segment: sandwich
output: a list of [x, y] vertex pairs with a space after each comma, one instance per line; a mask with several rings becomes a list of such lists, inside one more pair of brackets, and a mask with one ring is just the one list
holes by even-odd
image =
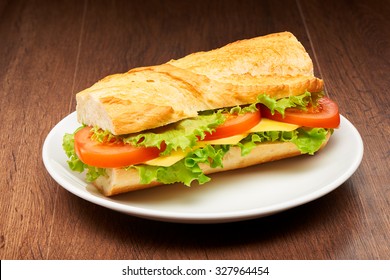
[[173, 59], [161, 65], [134, 68], [125, 73], [115, 74], [105, 77], [88, 88], [76, 94], [77, 121], [82, 125], [73, 132], [66, 133], [63, 139], [63, 147], [69, 159], [68, 164], [71, 170], [85, 173], [86, 180], [94, 185], [105, 197], [161, 185], [180, 183], [186, 186], [205, 183], [211, 180], [210, 173], [232, 170], [304, 154], [313, 155], [327, 144], [334, 130], [339, 126], [340, 118], [337, 104], [325, 95], [323, 80], [314, 76], [312, 61], [302, 44], [290, 32], [282, 32], [238, 41], [213, 50], [193, 53], [179, 59]]

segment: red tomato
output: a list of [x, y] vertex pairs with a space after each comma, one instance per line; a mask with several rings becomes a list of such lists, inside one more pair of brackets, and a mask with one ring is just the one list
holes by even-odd
[[255, 112], [248, 113], [242, 114], [228, 114], [225, 122], [216, 128], [213, 133], [207, 133], [203, 141], [215, 140], [216, 139], [224, 138], [244, 133], [259, 123], [261, 119], [260, 110]]
[[269, 109], [263, 105], [261, 107], [261, 113], [263, 117], [278, 121], [309, 127], [328, 128], [337, 128], [340, 123], [340, 117], [338, 107], [336, 103], [327, 97], [323, 97], [318, 100], [318, 106], [314, 108], [315, 107], [309, 107], [307, 111], [300, 110], [292, 108], [286, 109], [284, 118], [280, 113], [275, 111], [273, 115]]
[[77, 132], [75, 135], [75, 140], [74, 144], [76, 153], [82, 162], [92, 166], [106, 168], [118, 168], [138, 164], [158, 157], [162, 150], [154, 147], [135, 147], [131, 145], [118, 142], [110, 143], [102, 143], [91, 139], [91, 127], [85, 127]]

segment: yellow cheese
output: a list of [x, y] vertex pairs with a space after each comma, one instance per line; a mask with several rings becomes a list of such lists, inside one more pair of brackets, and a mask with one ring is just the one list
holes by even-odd
[[233, 136], [224, 138], [216, 139], [217, 140], [199, 141], [198, 144], [199, 146], [203, 147], [209, 144], [212, 145], [233, 145], [238, 143], [249, 134], [247, 133], [243, 134], [235, 135]]
[[266, 118], [262, 118], [260, 122], [255, 126], [248, 131], [250, 133], [256, 132], [271, 131], [292, 131], [300, 127], [299, 125], [285, 123], [272, 120]]
[[145, 162], [145, 164], [149, 165], [158, 166], [163, 166], [167, 167], [172, 165], [184, 158], [187, 154], [187, 152], [182, 151], [184, 150], [178, 149], [180, 150], [172, 151], [170, 155], [164, 156], [159, 157]]

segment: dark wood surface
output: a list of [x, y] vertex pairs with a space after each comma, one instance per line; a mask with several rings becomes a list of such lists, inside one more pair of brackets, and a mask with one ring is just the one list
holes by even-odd
[[[359, 1], [305, 1], [301, 0], [263, 1], [90, 1], [0, 0], [0, 94], [1, 98], [0, 241], [0, 259], [390, 259], [390, 151], [389, 147], [390, 30], [390, 2], [377, 0]], [[216, 48], [232, 41], [286, 30], [293, 32], [305, 46], [312, 57], [317, 75], [324, 79], [328, 94], [338, 102], [342, 114], [354, 124], [361, 134], [365, 145], [364, 158], [356, 173], [339, 188], [324, 197], [296, 208], [269, 217], [228, 224], [200, 225], [175, 224], [146, 220], [118, 213], [85, 201], [62, 188], [47, 173], [41, 159], [43, 141], [54, 125], [75, 109], [75, 94], [106, 75], [125, 71], [136, 66], [157, 64], [197, 51]]]

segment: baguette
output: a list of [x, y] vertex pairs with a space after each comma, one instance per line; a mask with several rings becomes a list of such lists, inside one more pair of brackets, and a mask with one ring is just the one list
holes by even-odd
[[[314, 76], [312, 61], [300, 42], [290, 32], [282, 32], [256, 38], [238, 41], [208, 52], [197, 52], [176, 60], [172, 60], [160, 65], [135, 68], [125, 73], [111, 75], [99, 81], [76, 95], [77, 104], [76, 108], [78, 121], [83, 124], [100, 128], [114, 135], [132, 135], [190, 118], [195, 118], [203, 111], [256, 103], [259, 95], [265, 93], [274, 99], [300, 95], [307, 91], [314, 93], [323, 92], [323, 81]], [[276, 142], [258, 143], [247, 156], [242, 156], [239, 146], [233, 145], [224, 156], [220, 167], [213, 168], [203, 163], [198, 164], [204, 174], [208, 174], [242, 168], [258, 164], [301, 155], [301, 150], [291, 142]], [[105, 176], [100, 176], [92, 183], [100, 192], [107, 196], [158, 186], [163, 183], [155, 181], [142, 185], [138, 169], [131, 168], [105, 168]], [[322, 149], [328, 142], [331, 133], [329, 130], [321, 146]]]

